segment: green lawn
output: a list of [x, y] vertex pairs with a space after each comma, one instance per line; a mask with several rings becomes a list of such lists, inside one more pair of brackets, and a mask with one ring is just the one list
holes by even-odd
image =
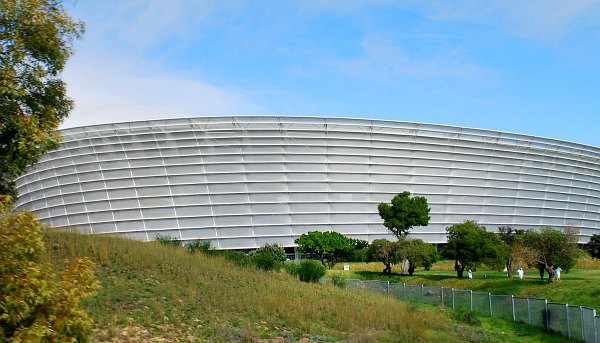
[[473, 273], [473, 279], [458, 279], [451, 263], [443, 262], [438, 266], [434, 266], [431, 271], [417, 270], [413, 276], [401, 275], [397, 267], [393, 269], [392, 275], [384, 275], [381, 271], [384, 265], [380, 263], [350, 263], [350, 271], [342, 270], [343, 264], [336, 265], [335, 269], [328, 271], [328, 276], [338, 275], [348, 278], [356, 278], [364, 280], [385, 280], [410, 284], [423, 284], [427, 286], [437, 286], [452, 287], [458, 289], [490, 292], [494, 294], [503, 294], [541, 298], [545, 298], [552, 302], [558, 302], [591, 307], [600, 310], [600, 268], [592, 269], [575, 269], [562, 273], [562, 280], [553, 284], [548, 284], [547, 279], [541, 280], [538, 273], [537, 269], [525, 270], [525, 279], [518, 279], [515, 273], [515, 278], [509, 279], [506, 272], [493, 271], [482, 268]]

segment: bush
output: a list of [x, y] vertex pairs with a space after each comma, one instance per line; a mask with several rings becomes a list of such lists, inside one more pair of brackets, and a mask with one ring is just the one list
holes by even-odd
[[193, 240], [193, 241], [186, 243], [184, 246], [188, 252], [193, 253], [197, 251], [207, 252], [213, 249], [209, 240]]
[[451, 317], [456, 321], [468, 324], [468, 325], [477, 326], [481, 324], [480, 320], [475, 312], [470, 309], [466, 307], [461, 305], [456, 307], [451, 313]]
[[307, 259], [300, 262], [297, 269], [297, 274], [301, 281], [308, 282], [318, 282], [319, 279], [324, 276], [326, 272], [326, 268], [320, 261], [311, 259]]
[[156, 242], [160, 243], [162, 245], [176, 247], [181, 247], [182, 245], [180, 240], [173, 236], [167, 235], [156, 234], [155, 238], [154, 236]]
[[257, 268], [269, 271], [272, 270], [279, 270], [282, 266], [286, 258], [284, 248], [276, 244], [265, 244], [264, 246], [250, 253], [251, 260]]
[[284, 262], [283, 267], [286, 272], [292, 275], [296, 276], [298, 275], [298, 271], [299, 263], [296, 262], [291, 260], [289, 260]]
[[209, 252], [212, 254], [223, 257], [229, 261], [239, 266], [248, 266], [249, 264], [249, 256], [244, 253], [239, 251], [231, 250], [210, 250]]
[[42, 225], [37, 221], [35, 215], [28, 212], [12, 212], [7, 201], [0, 196], [0, 342], [76, 342], [87, 341], [91, 333], [91, 321], [79, 304], [81, 299], [93, 295], [100, 286], [93, 273], [94, 265], [88, 258], [81, 258], [62, 273], [60, 280], [57, 280], [50, 265], [42, 262], [45, 249], [41, 236]]

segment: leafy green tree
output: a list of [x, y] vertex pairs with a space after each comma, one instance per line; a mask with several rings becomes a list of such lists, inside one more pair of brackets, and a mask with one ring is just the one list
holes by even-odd
[[406, 236], [409, 232], [411, 228], [418, 226], [427, 226], [430, 219], [429, 214], [430, 210], [426, 198], [421, 196], [410, 197], [410, 192], [405, 191], [393, 197], [390, 204], [383, 202], [378, 205], [378, 211], [380, 216], [384, 221], [383, 225], [398, 238], [402, 236]]
[[285, 251], [283, 247], [277, 244], [267, 244], [255, 250], [250, 253], [250, 257], [254, 264], [258, 269], [268, 270], [279, 270], [283, 265], [286, 259]]
[[473, 221], [467, 221], [448, 227], [446, 230], [448, 234], [448, 241], [443, 251], [443, 256], [454, 260], [458, 278], [462, 278], [464, 274], [464, 270], [468, 268], [475, 271], [478, 266], [485, 265], [494, 269], [500, 269], [505, 261], [505, 250], [502, 242], [498, 235], [487, 231], [485, 227], [479, 226]]
[[587, 245], [587, 248], [591, 256], [594, 258], [600, 259], [600, 234], [595, 234], [591, 236], [590, 240]]
[[577, 256], [577, 232], [571, 228], [567, 228], [562, 231], [556, 230], [550, 227], [546, 227], [539, 231], [527, 230], [523, 236], [524, 244], [532, 249], [536, 252], [536, 256], [535, 261], [542, 276], [545, 270], [548, 274], [548, 283], [553, 283], [555, 280], [555, 268], [558, 267], [565, 271], [569, 271], [575, 264]]
[[429, 270], [434, 263], [438, 260], [438, 254], [435, 246], [420, 239], [414, 239], [403, 237], [401, 237], [398, 242], [401, 257], [407, 259], [409, 263], [408, 272], [411, 277], [414, 273], [415, 269], [422, 266], [425, 270]]
[[515, 270], [519, 267], [532, 267], [536, 265], [537, 252], [533, 249], [525, 244], [523, 240], [525, 230], [514, 229], [509, 227], [500, 227], [498, 232], [499, 236], [505, 245], [506, 255], [505, 265], [508, 273], [508, 277], [512, 278]]
[[365, 241], [349, 238], [337, 232], [329, 231], [325, 232], [317, 231], [313, 231], [302, 235], [294, 241], [298, 246], [298, 251], [302, 253], [310, 254], [312, 258], [320, 260], [331, 269], [339, 261], [350, 259], [354, 256], [356, 250], [360, 249], [369, 244]]
[[60, 0], [0, 0], [0, 160], [0, 194], [15, 196], [13, 180], [24, 172], [29, 165], [36, 162], [39, 156], [58, 146], [60, 137], [55, 130], [72, 109], [73, 104], [66, 94], [65, 84], [60, 78], [60, 74], [73, 51], [72, 44], [83, 32], [83, 24], [75, 21], [67, 14]]
[[8, 204], [8, 196], [0, 197], [0, 342], [79, 342], [86, 341], [91, 333], [91, 321], [79, 305], [80, 299], [93, 295], [99, 285], [93, 273], [94, 264], [86, 258], [79, 259], [63, 273], [58, 282], [49, 265], [41, 262], [45, 250], [41, 235], [42, 226], [36, 219], [35, 215], [28, 212], [12, 212]]
[[391, 265], [397, 263], [402, 260], [401, 256], [400, 245], [398, 242], [393, 242], [386, 239], [375, 239], [369, 246], [366, 251], [367, 260], [371, 262], [382, 262], [385, 266], [383, 273], [387, 274], [391, 274]]

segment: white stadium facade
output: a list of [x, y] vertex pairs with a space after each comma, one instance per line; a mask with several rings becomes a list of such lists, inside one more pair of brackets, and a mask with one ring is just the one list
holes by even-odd
[[184, 241], [203, 239], [222, 249], [253, 249], [270, 242], [293, 248], [295, 238], [309, 231], [336, 231], [351, 237], [371, 241], [378, 238], [392, 238], [378, 214], [376, 205], [403, 191], [426, 197], [431, 208], [429, 226], [412, 229], [412, 235], [432, 243], [446, 243], [446, 226], [472, 219], [494, 232], [501, 226], [525, 229], [574, 227], [580, 231], [579, 242], [586, 243], [591, 235], [600, 233], [600, 148], [546, 138], [486, 130], [418, 123], [362, 119], [270, 116], [230, 116], [141, 121], [89, 126], [61, 130], [63, 141], [60, 148], [45, 155], [21, 177], [16, 180], [18, 192], [17, 207], [35, 212], [44, 223], [59, 228], [73, 228], [86, 233], [120, 235], [141, 240], [153, 240], [157, 234], [174, 236]]

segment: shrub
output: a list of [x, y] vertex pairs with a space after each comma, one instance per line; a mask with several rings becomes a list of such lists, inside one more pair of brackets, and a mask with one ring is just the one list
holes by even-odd
[[249, 264], [249, 256], [244, 253], [239, 251], [231, 250], [210, 250], [210, 253], [213, 254], [224, 257], [224, 258], [233, 263], [239, 266], [248, 266]]
[[297, 274], [301, 281], [308, 282], [317, 282], [320, 278], [324, 276], [326, 272], [325, 266], [319, 261], [311, 259], [307, 259], [300, 262], [297, 269]]
[[184, 246], [188, 252], [193, 253], [197, 251], [207, 252], [213, 249], [209, 240], [194, 240], [190, 242], [187, 242]]
[[477, 326], [481, 324], [480, 320], [475, 312], [468, 308], [464, 306], [460, 305], [455, 308], [451, 313], [451, 317], [456, 321], [468, 324], [468, 325]]
[[258, 269], [268, 270], [279, 270], [283, 264], [286, 258], [284, 248], [276, 244], [265, 244], [264, 246], [254, 251], [250, 254], [251, 260]]
[[12, 212], [7, 200], [0, 197], [0, 341], [19, 342], [73, 342], [87, 341], [91, 332], [91, 321], [79, 305], [80, 299], [94, 294], [99, 285], [93, 273], [94, 265], [88, 258], [80, 258], [70, 267], [62, 273], [60, 280], [56, 279], [50, 265], [41, 262], [45, 249], [41, 236], [42, 225], [37, 221], [35, 215], [28, 212]]
[[154, 236], [156, 242], [160, 243], [162, 245], [176, 247], [181, 247], [182, 245], [180, 240], [173, 236], [167, 235], [156, 234], [155, 238]]
[[296, 262], [291, 260], [289, 260], [284, 262], [283, 267], [286, 272], [292, 275], [296, 276], [298, 275], [298, 271], [299, 263]]

